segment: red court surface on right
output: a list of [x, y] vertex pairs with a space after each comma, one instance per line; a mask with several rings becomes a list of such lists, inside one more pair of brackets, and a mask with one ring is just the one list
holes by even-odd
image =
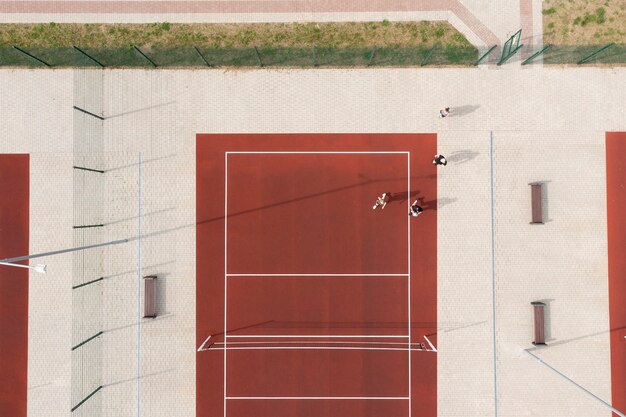
[[[436, 151], [436, 135], [265, 135], [198, 135], [197, 144], [197, 369], [197, 415], [235, 417], [335, 417], [344, 416], [435, 417], [436, 409], [436, 168], [430, 163]], [[426, 211], [418, 218], [408, 217], [409, 204], [417, 198]], [[384, 192], [393, 196], [385, 208], [372, 209], [376, 198]]]
[[626, 161], [624, 157], [626, 153], [626, 132], [608, 132], [606, 136], [606, 145], [607, 207], [608, 245], [609, 301], [611, 364], [612, 404], [617, 410], [626, 411], [626, 309], [624, 305], [626, 298], [626, 258], [624, 254], [626, 250], [626, 213], [624, 209], [626, 205]]

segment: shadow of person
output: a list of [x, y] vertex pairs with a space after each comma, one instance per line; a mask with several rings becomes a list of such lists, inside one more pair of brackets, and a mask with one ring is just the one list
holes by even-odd
[[417, 203], [425, 209], [423, 210], [436, 210], [439, 208], [457, 201], [457, 198], [442, 197], [434, 200], [424, 200], [424, 198], [417, 199], [421, 202]]
[[448, 116], [449, 117], [458, 117], [466, 115], [473, 112], [478, 109], [481, 105], [463, 105], [461, 106], [453, 107], [450, 112]]
[[406, 191], [395, 192], [391, 192], [390, 195], [391, 195], [389, 203], [393, 202], [396, 203], [403, 203], [407, 201], [409, 196], [412, 201], [418, 195], [419, 195], [419, 190], [413, 190], [415, 191], [410, 191], [408, 196]]
[[446, 156], [446, 158], [449, 162], [453, 162], [459, 164], [467, 162], [479, 155], [479, 153], [475, 151], [469, 150], [462, 150], [460, 151], [456, 151]]

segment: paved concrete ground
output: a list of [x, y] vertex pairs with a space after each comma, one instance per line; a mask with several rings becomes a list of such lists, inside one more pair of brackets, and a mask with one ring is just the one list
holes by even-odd
[[[626, 117], [619, 107], [626, 97], [625, 70], [585, 68], [570, 70], [534, 68], [530, 70], [432, 69], [194, 71], [106, 70], [1, 70], [0, 77], [2, 122], [0, 152], [32, 152], [31, 223], [31, 252], [72, 247], [72, 183], [73, 139], [80, 114], [72, 109], [80, 83], [93, 83], [102, 97], [105, 161], [105, 240], [132, 238], [129, 243], [108, 248], [104, 251], [103, 362], [102, 416], [194, 416], [195, 405], [195, 349], [195, 301], [202, 296], [195, 289], [195, 203], [195, 134], [227, 132], [437, 132], [441, 151], [451, 162], [439, 170], [438, 233], [438, 302], [440, 330], [438, 336], [438, 415], [443, 416], [494, 416], [496, 403], [501, 416], [610, 416], [608, 410], [523, 352], [532, 346], [531, 301], [542, 299], [548, 302], [548, 346], [533, 352], [605, 401], [610, 401], [604, 150], [604, 131], [626, 131]], [[46, 258], [49, 274], [31, 277], [28, 416], [70, 416], [72, 322], [72, 254]], [[142, 319], [138, 299], [139, 277], [155, 272], [160, 278], [159, 319]], [[530, 225], [529, 181], [547, 181], [547, 224], [540, 226]], [[450, 118], [437, 119], [437, 110], [447, 104], [453, 108]], [[492, 217], [491, 166], [493, 170], [493, 221]], [[141, 156], [141, 190], [138, 182]]]

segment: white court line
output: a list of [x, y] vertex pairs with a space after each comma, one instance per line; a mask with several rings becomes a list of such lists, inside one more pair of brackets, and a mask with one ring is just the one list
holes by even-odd
[[408, 335], [227, 335], [225, 332], [225, 339], [232, 338], [304, 338], [368, 338], [408, 338]]
[[296, 346], [292, 347], [286, 346], [271, 347], [267, 346], [265, 347], [233, 347], [229, 346], [228, 348], [220, 347], [216, 347], [212, 349], [219, 350], [223, 349], [228, 351], [235, 350], [351, 350], [368, 351], [366, 350], [375, 351], [411, 351], [434, 352], [434, 351], [426, 349], [421, 349], [414, 348], [408, 349], [407, 347], [397, 348], [387, 348], [383, 347], [379, 348], [365, 347], [334, 347], [316, 346], [306, 347]]
[[[406, 342], [385, 342], [353, 341], [351, 342], [337, 341], [273, 341], [275, 342], [269, 341], [270, 342], [262, 341], [255, 342], [253, 341], [249, 342], [245, 342], [231, 341], [228, 345], [254, 345], [261, 344], [265, 345], [272, 344], [353, 344], [351, 345], [357, 344], [368, 345], [366, 344], [375, 345], [387, 345], [406, 346]], [[217, 342], [213, 345], [223, 345], [225, 342]], [[410, 344], [413, 345], [421, 345], [417, 341]]]
[[209, 335], [197, 350], [197, 352], [198, 352], [202, 351], [204, 347], [208, 342], [212, 336], [210, 335]]
[[433, 351], [437, 352], [437, 350], [427, 337], [428, 336], [424, 335], [424, 338], [430, 346]]
[[226, 155], [233, 154], [408, 154], [411, 152], [405, 151], [225, 151]]
[[224, 376], [224, 417], [228, 416], [226, 407], [227, 403], [226, 399], [227, 395], [227, 351], [226, 347], [227, 325], [227, 249], [228, 211], [228, 151], [225, 155], [225, 181], [224, 222], [224, 342], [224, 356], [223, 360]]
[[[410, 394], [411, 384], [410, 374], [411, 370], [410, 361], [411, 356], [410, 321], [410, 275], [406, 274], [388, 274], [384, 275], [372, 274], [312, 274], [308, 275], [298, 274], [271, 275], [243, 274], [227, 274], [227, 229], [228, 207], [228, 188], [227, 184], [228, 170], [228, 154], [235, 154], [404, 154], [409, 156], [409, 187], [408, 194], [410, 200], [410, 152], [401, 151], [276, 151], [226, 151], [225, 156], [225, 201], [224, 216], [225, 222], [224, 247], [224, 343], [224, 417], [227, 415], [226, 400], [265, 400], [269, 399], [298, 400], [409, 400], [409, 417], [411, 412]], [[390, 336], [370, 335], [353, 336], [341, 335], [297, 335], [256, 335], [250, 336], [236, 335], [228, 336], [227, 331], [227, 281], [229, 276], [396, 276], [407, 277], [409, 281], [409, 336], [394, 335]], [[304, 338], [408, 338], [409, 362], [409, 397], [227, 397], [226, 370], [226, 355], [228, 347], [226, 342], [228, 338], [296, 338]], [[410, 245], [409, 247], [409, 273], [410, 273]], [[410, 222], [409, 224], [409, 246], [410, 244]], [[234, 349], [255, 349], [253, 348], [230, 348]], [[389, 350], [378, 348], [366, 348], [368, 349]], [[355, 349], [353, 348], [331, 348], [335, 349]]]
[[226, 399], [231, 400], [409, 400], [409, 397], [226, 397]]
[[[234, 341], [229, 343], [232, 345], [253, 345], [262, 344], [266, 345], [271, 344], [338, 344], [381, 345], [388, 345], [403, 346], [406, 344], [402, 342], [379, 342], [357, 341], [348, 342], [336, 341], [301, 341], [261, 342], [240, 342]], [[208, 336], [196, 351], [199, 352], [204, 351], [207, 343], [208, 343], [212, 336]], [[437, 351], [429, 340], [424, 336], [434, 352], [438, 352]], [[223, 345], [226, 343], [224, 342], [216, 342], [211, 346]], [[411, 342], [410, 346], [419, 345], [421, 344], [418, 342]], [[419, 350], [430, 350], [428, 349], [416, 349]], [[213, 348], [216, 350], [224, 348]]]
[[[411, 226], [411, 216], [408, 216], [407, 222], [408, 250], [408, 265], [407, 270], [410, 274], [407, 278], [408, 284], [408, 330], [409, 336], [408, 340], [409, 344], [408, 353], [408, 393], [409, 399], [408, 416], [411, 417], [412, 413], [411, 388], [412, 384], [411, 369], [411, 351], [410, 347], [411, 341], [411, 279], [410, 275], [411, 269]], [[410, 152], [407, 155], [407, 178], [408, 182], [407, 199], [408, 208], [410, 213], [411, 197], [411, 179], [410, 156]]]
[[252, 274], [246, 273], [244, 274], [230, 273], [225, 275], [228, 277], [313, 277], [317, 276], [324, 277], [369, 277], [408, 277], [408, 274], [325, 274], [295, 274], [291, 273], [285, 274]]

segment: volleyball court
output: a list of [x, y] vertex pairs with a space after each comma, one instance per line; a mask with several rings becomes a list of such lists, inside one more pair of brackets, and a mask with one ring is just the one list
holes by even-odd
[[[436, 416], [436, 171], [430, 161], [436, 152], [436, 135], [199, 135], [197, 139], [197, 416], [259, 417], [316, 416]], [[385, 191], [393, 196], [384, 209], [371, 209], [376, 197]], [[417, 198], [425, 210], [418, 218], [408, 216], [409, 206]]]

